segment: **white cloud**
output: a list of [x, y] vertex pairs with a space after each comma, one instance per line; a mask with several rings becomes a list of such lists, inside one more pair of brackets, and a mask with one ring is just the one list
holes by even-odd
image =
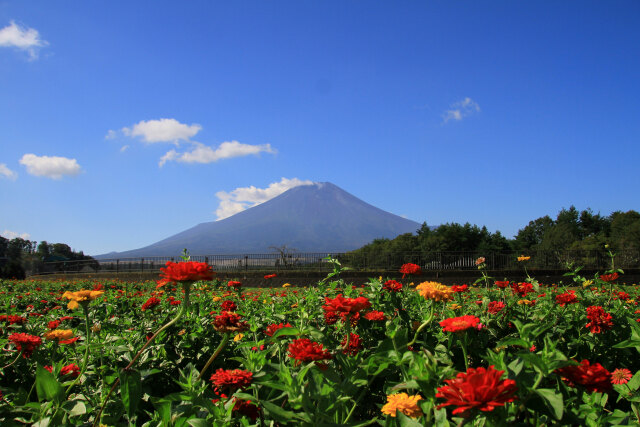
[[184, 163], [211, 163], [223, 159], [252, 155], [256, 155], [262, 152], [273, 153], [277, 153], [269, 144], [255, 145], [245, 144], [235, 141], [221, 143], [216, 149], [197, 142], [193, 142], [194, 147], [190, 151], [179, 153], [175, 150], [170, 150], [160, 159], [159, 166], [163, 166], [168, 161], [176, 161]]
[[308, 180], [302, 181], [297, 178], [289, 179], [283, 177], [280, 182], [271, 183], [267, 188], [258, 188], [253, 186], [236, 188], [230, 192], [220, 191], [216, 193], [216, 197], [221, 200], [215, 212], [218, 220], [226, 218], [246, 209], [263, 203], [281, 194], [291, 188], [302, 185], [312, 185], [315, 183]]
[[479, 105], [469, 97], [467, 97], [461, 101], [456, 102], [451, 105], [449, 110], [446, 111], [443, 116], [444, 124], [450, 120], [459, 121], [468, 116], [476, 112], [481, 112]]
[[117, 132], [113, 130], [108, 130], [107, 134], [105, 135], [105, 139], [109, 140], [114, 139], [117, 137]]
[[120, 148], [120, 152], [124, 152], [131, 146], [127, 145], [125, 145]]
[[[180, 140], [188, 141], [192, 137], [198, 133], [202, 128], [199, 124], [186, 125], [174, 119], [169, 119], [163, 118], [158, 120], [141, 121], [130, 128], [126, 127], [122, 128], [122, 132], [127, 136], [134, 137], [140, 137], [143, 141], [148, 143], [167, 142], [172, 142], [176, 143]], [[106, 137], [115, 136], [115, 132], [109, 131]]]
[[11, 24], [1, 29], [0, 30], [0, 47], [12, 47], [23, 50], [29, 53], [31, 59], [36, 59], [38, 55], [38, 49], [49, 44], [40, 38], [39, 32], [35, 29], [22, 27], [11, 20]]
[[26, 154], [18, 161], [27, 168], [27, 172], [32, 175], [45, 177], [53, 179], [61, 179], [64, 175], [71, 176], [79, 174], [81, 170], [80, 166], [75, 159], [53, 156], [37, 156], [33, 154]]
[[17, 177], [17, 173], [9, 169], [4, 163], [0, 163], [0, 177], [3, 177], [11, 180], [15, 180]]
[[5, 238], [11, 240], [15, 238], [21, 238], [25, 240], [27, 240], [30, 238], [30, 234], [26, 233], [19, 233], [5, 229], [0, 235]]

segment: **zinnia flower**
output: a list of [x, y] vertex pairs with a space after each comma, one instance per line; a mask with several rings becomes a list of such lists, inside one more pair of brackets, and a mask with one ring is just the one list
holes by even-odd
[[227, 286], [237, 290], [238, 288], [239, 290], [242, 286], [242, 283], [239, 281], [234, 281], [230, 280], [227, 284]]
[[611, 373], [598, 363], [590, 364], [589, 360], [583, 360], [580, 365], [574, 366], [568, 366], [554, 370], [556, 373], [562, 376], [565, 381], [571, 386], [581, 385], [591, 392], [606, 392], [612, 388], [611, 382], [612, 378]]
[[264, 279], [269, 279], [274, 278], [278, 275], [274, 273], [273, 274], [269, 274], [264, 276]]
[[245, 321], [241, 321], [242, 317], [234, 312], [224, 312], [214, 318], [214, 328], [219, 332], [225, 333], [230, 332], [241, 332], [245, 331], [249, 329], [249, 324]]
[[168, 283], [185, 282], [192, 282], [202, 280], [208, 281], [213, 279], [214, 272], [209, 264], [204, 262], [194, 262], [192, 261], [176, 263], [169, 261], [164, 268], [160, 268], [161, 272], [161, 279], [158, 283], [158, 287], [162, 287]]
[[422, 416], [423, 414], [417, 402], [424, 399], [419, 394], [410, 396], [406, 393], [399, 393], [395, 394], [387, 395], [387, 403], [382, 407], [381, 412], [392, 417], [396, 417], [396, 411], [398, 411], [409, 417], [416, 418]]
[[385, 312], [373, 310], [369, 312], [367, 312], [364, 316], [364, 318], [371, 321], [382, 321], [386, 320], [386, 317], [384, 313]]
[[628, 383], [628, 382], [632, 377], [633, 376], [630, 370], [625, 368], [619, 368], [614, 370], [611, 374], [611, 380], [612, 384], [617, 384], [619, 385]]
[[251, 402], [251, 400], [244, 400], [236, 399], [232, 411], [233, 413], [241, 415], [246, 416], [254, 421], [259, 417], [260, 408]]
[[514, 295], [518, 295], [521, 297], [526, 297], [528, 293], [532, 293], [534, 291], [533, 284], [526, 282], [522, 282], [524, 283], [512, 283], [511, 286], [512, 292]]
[[61, 296], [68, 299], [69, 299], [68, 308], [70, 309], [74, 309], [78, 307], [79, 303], [83, 305], [88, 305], [92, 301], [101, 296], [105, 292], [101, 290], [81, 290], [74, 292], [67, 291]]
[[145, 311], [151, 309], [152, 309], [157, 306], [161, 303], [160, 299], [159, 299], [155, 297], [151, 297], [141, 306], [141, 311]]
[[325, 312], [347, 313], [348, 315], [352, 315], [366, 309], [370, 308], [371, 304], [366, 297], [350, 298], [344, 298], [341, 293], [335, 299], [325, 298], [325, 305], [322, 306]]
[[602, 275], [601, 274], [600, 279], [606, 282], [612, 282], [618, 279], [619, 277], [619, 273], [615, 272], [616, 273]]
[[508, 281], [495, 281], [495, 285], [499, 288], [505, 288], [509, 286], [510, 282]]
[[419, 284], [416, 288], [421, 296], [426, 299], [430, 299], [436, 301], [449, 301], [453, 299], [453, 290], [447, 286], [437, 282], [427, 281]]
[[480, 257], [476, 259], [475, 264], [478, 266], [480, 266], [485, 263], [486, 260], [485, 257]]
[[230, 300], [225, 300], [221, 305], [221, 311], [229, 311], [233, 312], [236, 311], [237, 307], [236, 303], [234, 301]]
[[526, 256], [522, 255], [517, 257], [517, 261], [520, 262], [530, 260], [531, 257], [530, 256]]
[[[301, 339], [296, 339], [291, 342], [288, 347], [288, 356], [296, 360], [296, 364], [312, 362], [310, 361], [328, 360], [333, 358], [328, 350], [324, 349], [322, 344], [314, 342], [307, 338], [299, 338]], [[327, 365], [318, 365], [321, 367]]]
[[575, 297], [575, 292], [576, 291], [572, 290], [571, 291], [564, 293], [556, 295], [555, 299], [557, 304], [558, 304], [563, 307], [567, 304], [571, 304], [579, 302], [578, 301], [576, 295]]
[[468, 416], [471, 410], [478, 409], [485, 412], [492, 411], [496, 407], [501, 406], [516, 399], [517, 386], [515, 381], [510, 379], [500, 380], [505, 371], [495, 370], [493, 365], [488, 367], [470, 368], [464, 373], [459, 373], [454, 379], [446, 380], [447, 385], [437, 389], [436, 397], [447, 399], [445, 403], [439, 404], [438, 409], [448, 405], [457, 407], [452, 411], [453, 415], [460, 414], [464, 417]]
[[60, 375], [72, 375], [70, 376], [76, 377], [80, 375], [80, 367], [74, 363], [70, 364], [62, 367], [60, 371]]
[[240, 389], [243, 389], [247, 387], [251, 384], [253, 378], [253, 374], [252, 372], [239, 369], [230, 370], [218, 369], [210, 378], [214, 386], [214, 390], [219, 394], [227, 393], [231, 394]]
[[468, 329], [473, 328], [477, 328], [481, 320], [475, 316], [471, 315], [465, 315], [459, 317], [449, 318], [445, 319], [439, 323], [442, 328], [444, 332], [462, 332]]
[[402, 290], [402, 284], [394, 280], [387, 280], [383, 285], [383, 289], [389, 292], [398, 292]]
[[403, 265], [402, 265], [399, 271], [399, 272], [403, 274], [402, 277], [403, 278], [407, 275], [419, 275], [421, 274], [421, 270], [420, 266], [417, 265], [412, 263], [407, 263]]
[[468, 285], [464, 284], [466, 285], [455, 285], [451, 286], [451, 290], [455, 293], [462, 293], [470, 291]]
[[611, 329], [613, 325], [612, 321], [612, 317], [610, 313], [605, 312], [601, 306], [591, 306], [586, 308], [587, 314], [587, 318], [590, 322], [586, 324], [586, 327], [590, 329], [590, 332], [595, 334], [600, 333], [604, 330]]
[[343, 347], [342, 352], [347, 355], [354, 356], [363, 348], [362, 342], [359, 335], [350, 332], [349, 344], [347, 348], [343, 348], [347, 345], [347, 337], [345, 336], [341, 342], [341, 346]]
[[9, 341], [15, 344], [18, 351], [22, 351], [23, 358], [30, 358], [34, 350], [42, 344], [42, 341], [40, 337], [24, 333], [14, 333], [8, 337]]
[[44, 337], [48, 340], [56, 340], [60, 341], [63, 340], [67, 340], [73, 337], [73, 331], [69, 329], [57, 329], [55, 330], [49, 331], [45, 333], [44, 332]]
[[291, 327], [293, 326], [289, 323], [285, 323], [287, 324], [280, 323], [280, 324], [269, 324], [265, 332], [268, 336], [272, 337], [275, 332], [280, 329], [287, 327]]
[[505, 306], [504, 302], [500, 301], [491, 301], [488, 305], [488, 307], [487, 311], [491, 314], [497, 314], [502, 311], [505, 307]]

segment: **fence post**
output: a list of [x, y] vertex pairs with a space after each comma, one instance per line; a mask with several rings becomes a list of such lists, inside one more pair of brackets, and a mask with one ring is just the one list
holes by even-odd
[[144, 258], [141, 258], [141, 266], [140, 271], [143, 272], [144, 268]]
[[249, 270], [248, 269], [248, 257], [249, 256], [245, 255], [245, 271]]

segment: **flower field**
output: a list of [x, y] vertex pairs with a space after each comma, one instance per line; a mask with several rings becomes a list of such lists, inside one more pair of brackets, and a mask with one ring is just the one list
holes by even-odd
[[[478, 259], [479, 281], [450, 287], [422, 277], [418, 265], [404, 265], [396, 277], [380, 277], [353, 284], [340, 281], [340, 265], [334, 260], [335, 270], [327, 279], [308, 289], [292, 285], [268, 289], [244, 289], [241, 281], [218, 281], [207, 264], [194, 262], [166, 263], [157, 282], [85, 281], [1, 281], [0, 425], [93, 425], [200, 426], [245, 425], [386, 425], [414, 426], [431, 425], [637, 425], [640, 420], [640, 309], [640, 288], [620, 285], [623, 274], [612, 266], [610, 271], [583, 278], [577, 270], [568, 272], [564, 283], [540, 283], [532, 277], [521, 283], [487, 276], [482, 258]], [[526, 267], [527, 256], [519, 260]]]

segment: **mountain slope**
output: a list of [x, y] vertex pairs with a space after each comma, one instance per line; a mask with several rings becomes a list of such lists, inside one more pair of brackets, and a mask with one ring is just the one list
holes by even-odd
[[139, 249], [107, 255], [111, 257], [171, 256], [177, 255], [186, 247], [191, 254], [238, 254], [270, 252], [269, 247], [285, 245], [303, 252], [343, 252], [358, 248], [376, 238], [393, 238], [402, 233], [415, 232], [421, 224], [387, 212], [366, 203], [331, 183], [318, 183], [295, 187], [268, 201], [219, 221], [203, 223], [153, 244]]

